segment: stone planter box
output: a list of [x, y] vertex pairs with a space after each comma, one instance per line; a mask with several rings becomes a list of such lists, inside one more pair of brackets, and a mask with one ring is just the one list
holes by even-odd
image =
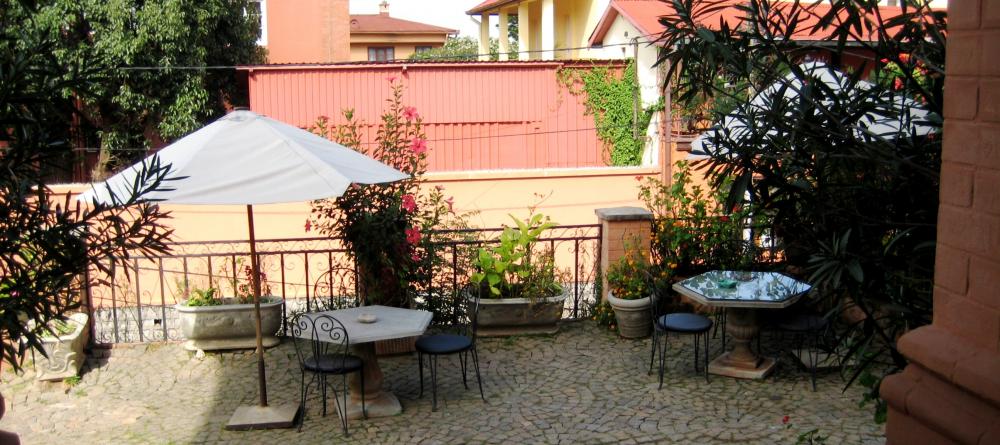
[[88, 315], [83, 313], [75, 313], [70, 316], [68, 323], [75, 326], [74, 332], [57, 337], [41, 337], [42, 345], [48, 357], [40, 357], [37, 380], [45, 381], [58, 381], [78, 375], [79, 371], [86, 359], [84, 348], [88, 340], [89, 332], [86, 328], [88, 320]]
[[616, 297], [609, 291], [607, 295], [607, 300], [614, 310], [620, 336], [626, 338], [641, 338], [650, 335], [652, 325], [651, 312], [651, 297], [646, 297], [641, 299], [629, 300], [621, 299]]
[[553, 334], [558, 332], [558, 324], [562, 317], [564, 304], [568, 295], [565, 291], [560, 296], [533, 299], [523, 298], [482, 298], [480, 302], [477, 335], [485, 337], [502, 336], [524, 334]]
[[[254, 304], [226, 304], [214, 306], [203, 306], [193, 307], [187, 306], [182, 302], [176, 306], [183, 336], [188, 339], [183, 346], [189, 351], [232, 349], [256, 349], [256, 338]], [[275, 335], [281, 327], [283, 302], [278, 298], [262, 299], [260, 304], [262, 339], [264, 348], [275, 346], [281, 342]]]

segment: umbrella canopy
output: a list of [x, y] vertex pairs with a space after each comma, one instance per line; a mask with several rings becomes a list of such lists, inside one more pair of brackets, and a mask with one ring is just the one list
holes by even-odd
[[[367, 184], [389, 182], [405, 179], [408, 175], [353, 150], [302, 129], [244, 110], [235, 111], [163, 148], [156, 154], [163, 165], [171, 164], [170, 175], [181, 179], [169, 182], [171, 190], [160, 190], [148, 193], [142, 198], [180, 204], [264, 204], [309, 201], [342, 195], [351, 182]], [[108, 190], [120, 197], [128, 195], [141, 168], [140, 162], [79, 196], [80, 200], [113, 203]]]
[[[226, 427], [233, 429], [291, 427], [298, 406], [268, 407], [259, 304], [260, 300], [259, 266], [256, 255], [252, 205], [304, 201], [341, 196], [351, 183], [373, 184], [401, 180], [410, 176], [376, 160], [309, 132], [245, 110], [235, 111], [163, 148], [157, 154], [161, 164], [170, 166], [169, 174], [173, 179], [169, 186], [144, 194], [141, 199], [181, 204], [239, 204], [247, 206], [249, 241], [255, 311], [260, 399], [260, 407], [240, 407]], [[137, 176], [151, 160], [151, 156], [115, 175], [79, 196], [79, 200], [114, 205], [123, 197], [130, 196]]]
[[[793, 105], [788, 110], [798, 109], [795, 105], [805, 84], [793, 73], [788, 73], [783, 81], [775, 83], [759, 93], [738, 113], [729, 114], [719, 123], [697, 137], [691, 144], [689, 159], [703, 158], [719, 149], [713, 141], [726, 139], [734, 141], [738, 144], [752, 133], [747, 124], [753, 115], [762, 115], [769, 112], [773, 104], [781, 102]], [[938, 129], [928, 123], [931, 114], [922, 104], [901, 95], [895, 95], [879, 101], [882, 106], [870, 111], [858, 119], [855, 131], [858, 137], [866, 135], [890, 139], [900, 135], [909, 137], [926, 135]], [[799, 66], [808, 77], [824, 84], [834, 92], [848, 91], [855, 98], [874, 87], [871, 83], [861, 80], [856, 82], [852, 88], [852, 80], [849, 76], [825, 64], [817, 62], [808, 62]], [[778, 130], [769, 130], [768, 135], [779, 135]]]

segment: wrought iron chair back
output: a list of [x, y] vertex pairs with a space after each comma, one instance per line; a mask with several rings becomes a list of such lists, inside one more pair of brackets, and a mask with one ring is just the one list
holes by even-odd
[[[302, 412], [299, 427], [300, 431], [305, 415], [305, 402], [310, 388], [315, 382], [322, 393], [323, 416], [326, 416], [327, 390], [327, 375], [340, 375], [342, 382], [343, 402], [337, 396], [337, 388], [333, 388], [335, 401], [340, 417], [344, 433], [348, 435], [347, 420], [347, 388], [346, 375], [355, 372], [359, 373], [362, 394], [364, 389], [363, 361], [358, 357], [350, 354], [348, 348], [350, 344], [349, 333], [341, 322], [330, 315], [314, 313], [302, 313], [295, 316], [291, 323], [291, 332], [302, 375], [300, 393], [300, 408]], [[309, 384], [306, 384], [305, 377], [307, 373], [312, 374]], [[366, 416], [366, 408], [362, 397], [362, 414]]]

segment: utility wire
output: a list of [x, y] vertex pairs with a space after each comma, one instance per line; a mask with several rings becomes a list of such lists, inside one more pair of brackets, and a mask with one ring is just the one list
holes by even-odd
[[[545, 49], [509, 51], [502, 53], [492, 53], [434, 57], [413, 59], [394, 59], [375, 62], [384, 64], [401, 63], [444, 62], [452, 62], [475, 61], [480, 57], [492, 56], [498, 54], [505, 54], [509, 55], [516, 54], [551, 53], [579, 50], [634, 46], [632, 42], [623, 43], [607, 44], [599, 46], [586, 46]], [[207, 65], [203, 66], [123, 66], [117, 67], [118, 70], [127, 71], [155, 71], [184, 70], [229, 70], [248, 67], [253, 65]], [[288, 64], [280, 64], [288, 66], [343, 66], [366, 65], [375, 61], [344, 61], [344, 62]], [[656, 34], [640, 34], [634, 38], [656, 36]], [[654, 41], [636, 42], [637, 43], [653, 44]], [[512, 62], [521, 60], [507, 60]], [[551, 60], [556, 63], [559, 60]]]
[[[593, 130], [598, 131], [602, 129], [619, 128], [624, 128], [631, 129], [634, 125], [610, 125], [601, 127], [591, 127], [571, 129], [542, 131], [534, 132], [504, 134], [450, 138], [425, 139], [426, 142], [448, 142], [485, 139], [528, 136], [570, 133]], [[130, 147], [125, 148], [116, 148], [115, 151], [149, 151], [153, 148]], [[100, 147], [74, 147], [73, 151], [99, 151]], [[362, 142], [361, 145], [374, 145], [379, 144], [376, 142]]]

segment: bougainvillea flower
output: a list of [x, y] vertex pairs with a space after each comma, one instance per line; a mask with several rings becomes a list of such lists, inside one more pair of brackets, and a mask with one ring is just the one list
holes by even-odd
[[407, 120], [411, 121], [419, 119], [419, 115], [417, 112], [415, 107], [411, 106], [405, 106], [403, 109], [403, 117]]
[[407, 194], [402, 197], [402, 203], [401, 207], [409, 213], [413, 213], [416, 209], [416, 202], [414, 196], [410, 194]]
[[419, 229], [415, 228], [409, 228], [405, 230], [406, 240], [409, 244], [414, 245], [418, 244], [420, 242], [421, 236]]
[[411, 142], [411, 147], [410, 147], [414, 154], [419, 155], [425, 153], [427, 149], [426, 140], [419, 137], [414, 137]]

